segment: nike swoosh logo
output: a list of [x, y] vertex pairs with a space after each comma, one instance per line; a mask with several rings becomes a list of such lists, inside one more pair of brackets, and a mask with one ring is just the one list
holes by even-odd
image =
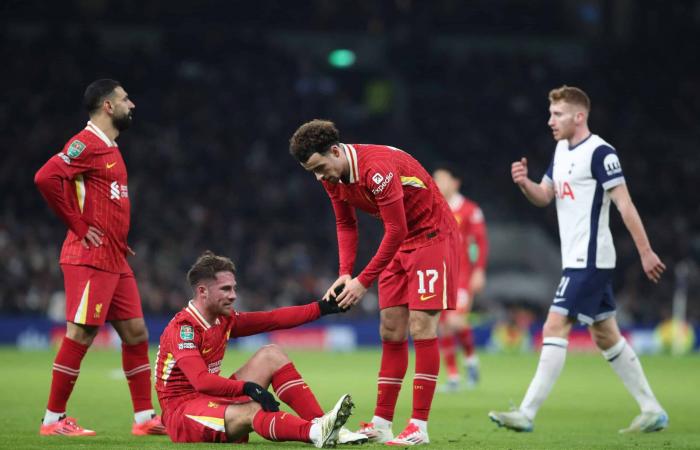
[[554, 298], [553, 303], [558, 303], [563, 302], [567, 299], [565, 298]]
[[118, 163], [116, 162], [112, 162], [114, 163], [107, 163], [106, 166], [107, 169], [111, 169], [113, 167]]
[[212, 349], [213, 348], [209, 348], [207, 349], [203, 349], [202, 353], [205, 354], [209, 353]]
[[434, 297], [436, 297], [436, 294], [434, 294], [429, 296], [421, 295], [420, 297], [420, 301], [426, 301]]

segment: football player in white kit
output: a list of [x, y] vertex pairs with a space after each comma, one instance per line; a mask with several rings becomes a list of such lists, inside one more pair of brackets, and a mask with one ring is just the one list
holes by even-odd
[[536, 373], [519, 408], [508, 412], [489, 412], [489, 418], [500, 426], [517, 431], [532, 431], [536, 414], [562, 371], [566, 355], [569, 333], [575, 320], [586, 324], [594, 341], [640, 407], [641, 412], [623, 432], [647, 432], [663, 430], [668, 426], [668, 416], [654, 396], [635, 352], [622, 336], [615, 318], [615, 305], [611, 283], [616, 256], [611, 233], [608, 226], [610, 201], [615, 204], [638, 250], [644, 272], [652, 282], [657, 283], [666, 267], [652, 249], [641, 220], [628, 191], [618, 157], [613, 147], [589, 130], [587, 122], [591, 103], [585, 92], [575, 87], [562, 86], [549, 92], [550, 110], [549, 126], [557, 143], [552, 162], [539, 185], [529, 179], [526, 157], [511, 164], [512, 179], [530, 202], [539, 207], [547, 206], [555, 198], [561, 243], [563, 273], [543, 328], [543, 345]]

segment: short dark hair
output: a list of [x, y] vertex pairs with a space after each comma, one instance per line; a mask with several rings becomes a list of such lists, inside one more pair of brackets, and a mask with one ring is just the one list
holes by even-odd
[[302, 163], [306, 163], [313, 153], [325, 154], [331, 146], [339, 144], [340, 140], [339, 132], [335, 125], [332, 121], [315, 119], [302, 125], [298, 128], [290, 139], [290, 153]]
[[450, 162], [443, 161], [436, 164], [433, 169], [433, 172], [440, 170], [449, 173], [454, 179], [462, 180], [462, 172], [454, 163]]
[[112, 79], [100, 79], [91, 83], [84, 92], [83, 103], [89, 114], [93, 114], [100, 109], [106, 97], [112, 94], [117, 87], [122, 85], [120, 82]]
[[215, 255], [212, 251], [208, 250], [199, 256], [194, 264], [187, 273], [187, 279], [193, 289], [201, 280], [216, 280], [216, 274], [220, 272], [230, 272], [235, 274], [236, 270], [234, 263], [227, 257]]
[[559, 101], [584, 107], [589, 113], [592, 105], [589, 97], [582, 89], [571, 86], [564, 85], [562, 86], [551, 90], [548, 95], [549, 101], [553, 103]]

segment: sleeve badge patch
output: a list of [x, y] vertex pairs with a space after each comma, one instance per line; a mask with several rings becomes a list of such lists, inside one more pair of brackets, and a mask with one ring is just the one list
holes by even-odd
[[83, 152], [86, 147], [86, 145], [80, 141], [78, 140], [74, 140], [70, 145], [67, 151], [67, 155], [71, 158], [76, 158]]
[[190, 341], [194, 339], [194, 331], [192, 326], [187, 325], [183, 325], [180, 329], [180, 336], [182, 340], [186, 341]]

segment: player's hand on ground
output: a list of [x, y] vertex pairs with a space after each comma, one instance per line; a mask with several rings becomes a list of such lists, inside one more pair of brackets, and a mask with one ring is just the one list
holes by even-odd
[[273, 412], [279, 411], [279, 406], [280, 404], [269, 391], [258, 384], [253, 382], [244, 382], [243, 393], [255, 401], [259, 403], [264, 411]]
[[328, 300], [332, 298], [337, 296], [337, 293], [335, 293], [336, 288], [342, 285], [344, 286], [350, 279], [351, 281], [351, 276], [347, 274], [342, 275], [331, 285], [322, 298], [325, 300]]
[[647, 276], [652, 282], [657, 283], [660, 279], [662, 274], [666, 268], [665, 264], [661, 261], [657, 254], [650, 249], [646, 252], [641, 255], [641, 258], [643, 269]]
[[349, 308], [358, 302], [363, 297], [367, 290], [357, 278], [353, 278], [346, 283], [342, 292], [337, 296], [336, 300], [340, 308]]
[[344, 284], [339, 284], [334, 290], [334, 292], [331, 297], [327, 300], [322, 299], [318, 301], [320, 310], [322, 316], [329, 314], [343, 313], [347, 312], [350, 308], [343, 308], [339, 307], [337, 303], [336, 298], [343, 290], [345, 286]]
[[528, 176], [527, 160], [524, 156], [520, 161], [513, 162], [511, 166], [511, 173], [513, 181], [516, 184], [523, 186], [527, 180]]
[[99, 247], [102, 243], [101, 235], [103, 237], [103, 232], [97, 228], [90, 225], [86, 234], [81, 241], [83, 246], [89, 250], [90, 246]]

